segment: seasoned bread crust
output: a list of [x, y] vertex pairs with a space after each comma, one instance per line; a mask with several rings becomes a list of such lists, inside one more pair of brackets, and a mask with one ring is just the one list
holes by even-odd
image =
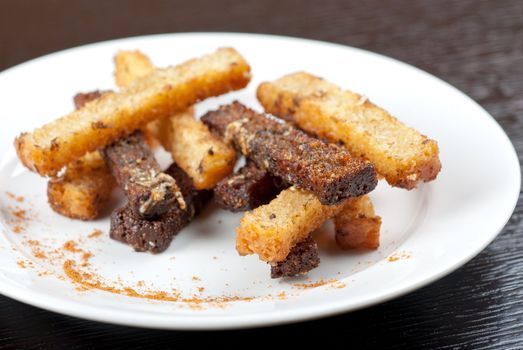
[[150, 58], [138, 50], [129, 51], [125, 50], [119, 50], [114, 58], [115, 71], [114, 74], [115, 81], [118, 87], [123, 88], [130, 85], [137, 79], [148, 75], [154, 72], [155, 68], [150, 59]]
[[91, 102], [99, 98], [103, 95], [108, 94], [113, 92], [108, 90], [104, 91], [99, 90], [95, 90], [93, 91], [82, 93], [77, 93], [73, 98], [75, 109], [79, 109], [84, 107], [87, 103]]
[[295, 245], [291, 250], [287, 257], [283, 261], [271, 264], [271, 278], [276, 278], [289, 277], [306, 274], [311, 270], [319, 266], [320, 260], [318, 253], [318, 248], [316, 243], [313, 239], [311, 235], [309, 236]]
[[240, 255], [258, 254], [261, 260], [272, 263], [280, 262], [286, 259], [294, 246], [305, 239], [311, 232], [319, 227], [329, 219], [335, 217], [336, 237], [339, 246], [345, 249], [352, 249], [356, 248], [373, 249], [379, 245], [379, 235], [381, 224], [381, 218], [375, 215], [369, 196], [363, 196], [347, 199], [336, 205], [324, 205], [311, 193], [291, 187], [282, 191], [273, 201], [244, 214], [236, 231], [236, 248]]
[[240, 54], [231, 48], [222, 48], [209, 55], [190, 60], [178, 66], [157, 70], [151, 74], [139, 79], [129, 86], [117, 93], [105, 95], [82, 108], [43, 126], [30, 133], [24, 133], [15, 139], [15, 145], [18, 156], [25, 166], [41, 175], [55, 176], [63, 167], [87, 153], [106, 146], [137, 129], [156, 119], [168, 116], [186, 109], [200, 100], [245, 87], [250, 79], [250, 67]]
[[379, 245], [381, 222], [381, 217], [375, 215], [374, 208], [369, 196], [365, 195], [360, 197], [350, 198], [341, 212], [334, 217], [335, 233], [335, 238], [338, 245], [343, 249], [377, 249]]
[[[190, 176], [196, 189], [212, 189], [219, 181], [232, 172], [237, 159], [237, 155], [234, 149], [220, 138], [210, 132], [208, 128], [200, 121], [194, 118], [194, 111], [192, 107], [187, 110], [168, 117], [156, 120], [146, 125], [142, 130], [146, 140], [150, 144], [155, 144], [155, 140], [161, 144], [172, 156], [174, 161]], [[115, 57], [115, 78], [118, 86], [125, 87], [137, 78], [147, 75], [154, 71], [154, 66], [147, 56], [139, 51], [119, 51]]]
[[386, 179], [389, 184], [411, 190], [421, 181], [430, 181], [435, 179], [441, 168], [437, 143], [402, 123], [383, 109], [375, 105], [365, 97], [349, 91], [343, 91], [337, 86], [307, 73], [300, 72], [285, 76], [273, 82], [261, 83], [257, 90], [257, 96], [265, 111], [295, 123], [305, 131], [313, 133], [334, 143], [342, 143], [355, 156], [370, 160], [374, 164], [376, 171]]
[[233, 147], [211, 132], [205, 124], [194, 118], [192, 108], [184, 113], [180, 113], [174, 116], [157, 121], [159, 126], [158, 131], [155, 135], [165, 149], [171, 154], [173, 159], [183, 168], [193, 180], [194, 186], [198, 189], [213, 189], [219, 181], [233, 172], [237, 159], [237, 154]]
[[[116, 183], [99, 152], [95, 151], [87, 154], [72, 163], [68, 164], [62, 175], [58, 177], [49, 180], [47, 186], [47, 193], [48, 201], [52, 209], [57, 213], [73, 219], [90, 220], [97, 218], [108, 200]], [[109, 91], [95, 91], [84, 93], [79, 93], [74, 96], [74, 107], [78, 109]]]
[[69, 218], [85, 220], [93, 220], [99, 216], [104, 206], [107, 202], [116, 184], [114, 179], [98, 151], [89, 153], [72, 163], [68, 165], [64, 173], [60, 177], [49, 179], [47, 187], [47, 195], [49, 204], [54, 211]]
[[368, 162], [352, 157], [345, 149], [333, 144], [328, 144], [309, 136], [303, 132], [284, 122], [256, 112], [235, 101], [231, 105], [221, 106], [218, 110], [209, 112], [201, 120], [213, 130], [232, 142], [238, 151], [255, 162], [257, 166], [268, 171], [273, 175], [282, 178], [285, 182], [310, 191], [316, 195], [323, 204], [336, 204], [346, 198], [366, 194], [375, 188], [377, 180], [373, 166]]
[[[114, 75], [116, 85], [120, 88], [124, 88], [129, 86], [136, 80], [152, 73], [156, 69], [149, 57], [140, 51], [138, 50], [119, 50], [114, 57], [115, 70]], [[148, 123], [140, 128], [145, 139], [148, 145], [153, 149], [160, 145], [155, 136], [158, 130], [158, 119]]]
[[194, 188], [190, 179], [174, 162], [165, 172], [175, 179], [180, 188], [186, 207], [183, 209], [177, 204], [172, 205], [168, 211], [160, 216], [150, 220], [146, 220], [136, 216], [129, 204], [113, 212], [111, 217], [110, 236], [111, 238], [127, 244], [134, 248], [134, 250], [142, 252], [147, 251], [153, 253], [158, 253], [166, 250], [171, 243], [175, 235], [193, 219], [201, 210], [212, 194], [210, 191], [198, 191]]
[[269, 203], [246, 213], [240, 220], [240, 224], [236, 231], [236, 248], [240, 255], [258, 254], [261, 260], [272, 263], [282, 261], [288, 256], [291, 250], [296, 244], [304, 239], [324, 222], [337, 214], [343, 209], [345, 201], [335, 205], [323, 205], [315, 195], [309, 192], [292, 187], [282, 191], [278, 196]]
[[121, 189], [125, 192], [131, 209], [138, 218], [151, 219], [164, 213], [171, 207], [173, 202], [178, 200], [183, 210], [184, 208], [183, 198], [177, 185], [175, 180], [169, 175], [161, 171], [160, 166], [147, 146], [143, 137], [139, 130], [121, 139], [101, 150], [103, 157]]
[[247, 160], [246, 164], [237, 171], [219, 182], [214, 189], [214, 200], [221, 208], [235, 212], [249, 210], [270, 202], [280, 191], [288, 186], [284, 184], [282, 180], [271, 175], [265, 170], [259, 169], [252, 161]]

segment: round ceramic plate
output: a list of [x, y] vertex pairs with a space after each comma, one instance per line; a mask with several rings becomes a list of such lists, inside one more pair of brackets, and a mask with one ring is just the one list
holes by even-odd
[[[321, 317], [369, 306], [407, 293], [449, 273], [471, 259], [495, 238], [511, 215], [520, 191], [520, 170], [516, 154], [508, 138], [488, 113], [468, 97], [443, 81], [413, 67], [389, 58], [362, 50], [328, 43], [283, 37], [245, 34], [200, 33], [196, 34], [170, 34], [117, 40], [80, 47], [45, 56], [0, 73], [0, 113], [4, 125], [0, 129], [0, 220], [3, 230], [0, 240], [0, 293], [23, 302], [61, 313], [94, 320], [144, 327], [175, 329], [223, 329], [275, 324]], [[260, 82], [275, 79], [287, 73], [303, 70], [325, 78], [347, 89], [362, 93], [409, 125], [439, 142], [443, 168], [437, 179], [412, 191], [399, 190], [382, 183], [370, 195], [383, 222], [380, 249], [369, 252], [343, 252], [336, 248], [330, 223], [315, 232], [320, 248], [321, 265], [307, 276], [293, 279], [271, 280], [268, 266], [255, 256], [240, 257], [235, 250], [235, 229], [242, 214], [232, 214], [210, 205], [197, 220], [180, 232], [166, 252], [156, 255], [135, 252], [129, 247], [108, 238], [110, 210], [98, 221], [84, 222], [61, 217], [49, 208], [46, 197], [46, 180], [25, 169], [16, 158], [12, 143], [15, 136], [69, 112], [72, 108], [72, 96], [77, 92], [114, 88], [112, 58], [118, 49], [139, 49], [151, 57], [157, 66], [167, 66], [210, 52], [221, 46], [232, 46], [242, 54], [252, 66], [253, 80], [246, 89], [200, 103], [197, 109], [199, 115], [209, 109], [236, 99], [259, 110], [254, 91]], [[123, 205], [122, 195], [115, 194], [111, 208]], [[170, 161], [165, 152], [158, 151], [157, 155], [164, 166]]]

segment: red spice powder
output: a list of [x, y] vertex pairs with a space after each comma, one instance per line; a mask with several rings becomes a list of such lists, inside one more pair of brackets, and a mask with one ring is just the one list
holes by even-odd
[[17, 208], [17, 209], [12, 211], [11, 214], [15, 217], [20, 220], [27, 220], [26, 211], [25, 209]]
[[41, 250], [37, 248], [33, 250], [33, 256], [39, 259], [46, 259], [47, 257], [42, 250]]
[[93, 256], [92, 253], [88, 252], [84, 252], [82, 256], [82, 266], [84, 267], [89, 265], [89, 259]]
[[9, 207], [10, 215], [8, 222], [11, 226], [11, 230], [15, 233], [20, 233], [24, 232], [27, 227], [27, 223], [29, 219], [28, 215], [27, 214], [27, 210], [17, 206], [15, 207]]
[[82, 250], [78, 248], [77, 248], [76, 244], [73, 240], [69, 240], [64, 243], [63, 248], [64, 249], [71, 252], [82, 252]]
[[98, 229], [94, 229], [88, 236], [90, 238], [95, 238], [100, 236], [104, 233], [102, 231]]
[[96, 276], [92, 273], [86, 273], [79, 270], [75, 261], [73, 260], [66, 260], [63, 265], [63, 269], [66, 275], [75, 283], [82, 287], [82, 290], [96, 289], [116, 294], [126, 295], [126, 296], [145, 299], [162, 301], [181, 302], [191, 304], [199, 304], [203, 303], [216, 304], [220, 304], [237, 301], [252, 301], [254, 297], [226, 296], [200, 298], [196, 296], [190, 297], [183, 297], [177, 292], [171, 294], [165, 291], [159, 291], [149, 290], [145, 292], [139, 292], [132, 288], [127, 286], [115, 286], [104, 283]]
[[409, 253], [403, 252], [398, 252], [394, 253], [390, 256], [387, 259], [388, 262], [395, 262], [399, 260], [405, 259], [409, 259], [412, 257]]
[[338, 282], [339, 281], [335, 279], [331, 279], [327, 280], [320, 279], [318, 281], [310, 283], [297, 283], [292, 285], [295, 287], [301, 289], [307, 289], [314, 288], [326, 285], [331, 284]]
[[[120, 278], [114, 281], [105, 279], [90, 268], [89, 260], [93, 257], [93, 254], [79, 247], [79, 242], [72, 240], [65, 241], [60, 248], [53, 248], [42, 244], [34, 239], [23, 242], [31, 248], [34, 256], [42, 259], [46, 259], [54, 265], [62, 266], [65, 277], [72, 281], [78, 291], [98, 290], [135, 298], [182, 303], [193, 309], [202, 309], [203, 306], [224, 307], [231, 302], [248, 302], [254, 300], [254, 297], [232, 296], [200, 296], [196, 294], [191, 296], [184, 296], [175, 289], [171, 291], [157, 290], [147, 288], [144, 280], [139, 281], [133, 286], [126, 285]], [[330, 285], [334, 288], [342, 288], [345, 284], [332, 279], [330, 280], [321, 280], [311, 283], [295, 284], [295, 288], [306, 289], [313, 288], [325, 285]], [[284, 300], [288, 297], [285, 292], [281, 292], [269, 298]], [[33, 267], [31, 262], [20, 261], [18, 265], [22, 268]], [[204, 293], [205, 288], [201, 286], [197, 288], [198, 293]], [[200, 276], [192, 276], [192, 281], [201, 281]], [[46, 271], [37, 275], [44, 276], [50, 273]], [[64, 276], [58, 275], [57, 277], [63, 280]]]
[[22, 196], [17, 196], [14, 194], [10, 192], [5, 192], [8, 197], [20, 203], [24, 201], [24, 197]]

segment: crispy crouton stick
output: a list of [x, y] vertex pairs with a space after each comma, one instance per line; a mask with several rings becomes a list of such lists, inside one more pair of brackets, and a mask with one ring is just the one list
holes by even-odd
[[178, 66], [157, 70], [153, 73], [142, 78], [117, 93], [104, 96], [88, 104], [83, 108], [43, 126], [30, 133], [25, 133], [16, 138], [15, 143], [18, 156], [24, 165], [42, 175], [56, 175], [64, 166], [87, 153], [106, 146], [152, 121], [184, 110], [202, 99], [245, 87], [250, 79], [250, 68], [242, 56], [233, 49], [223, 47], [212, 54], [188, 61]]
[[212, 189], [222, 179], [226, 176], [232, 173], [237, 159], [237, 154], [234, 148], [209, 131], [208, 127], [199, 120], [194, 118], [192, 110], [188, 110], [187, 112], [178, 114], [169, 118], [163, 119], [158, 121], [159, 131], [156, 135], [162, 145], [167, 151], [171, 153], [173, 160], [177, 162], [189, 175], [193, 179], [195, 187], [199, 189]]
[[302, 241], [314, 230], [320, 226], [327, 220], [343, 210], [345, 201], [335, 205], [323, 205], [313, 193], [291, 187], [282, 191], [278, 196], [269, 203], [246, 213], [240, 221], [240, 225], [237, 229], [236, 247], [240, 255], [258, 254], [261, 260], [272, 263], [283, 261], [289, 254], [291, 250], [298, 242]]
[[337, 205], [323, 205], [313, 194], [292, 187], [283, 191], [269, 203], [246, 213], [240, 221], [240, 225], [237, 229], [236, 246], [240, 255], [258, 254], [261, 260], [274, 264], [285, 260], [295, 246], [308, 237], [310, 233], [322, 225], [326, 220], [335, 217], [337, 241], [342, 248], [365, 248], [372, 249], [379, 241], [379, 231], [381, 223], [381, 218], [375, 215], [370, 199], [366, 196], [355, 198], [350, 198]]
[[239, 151], [255, 162], [257, 166], [268, 171], [272, 174], [281, 178], [288, 183], [309, 191], [315, 194], [323, 204], [337, 204], [346, 198], [366, 194], [375, 188], [377, 180], [372, 164], [353, 157], [343, 148], [333, 144], [328, 144], [312, 137], [286, 123], [256, 112], [236, 102], [205, 114], [202, 119], [210, 128], [232, 142]]
[[343, 143], [354, 156], [362, 157], [371, 161], [380, 175], [384, 176], [388, 183], [394, 186], [410, 189], [414, 188], [420, 181], [429, 181], [435, 179], [441, 167], [437, 143], [399, 121], [383, 109], [372, 103], [365, 97], [349, 91], [343, 91], [337, 86], [312, 75], [302, 72], [285, 76], [276, 81], [263, 83], [258, 87], [257, 94], [258, 99], [267, 112], [296, 123], [300, 128], [336, 143]]
[[151, 220], [145, 220], [136, 216], [129, 204], [113, 212], [111, 218], [110, 237], [114, 239], [130, 245], [137, 251], [148, 251], [154, 253], [158, 253], [167, 249], [176, 234], [192, 220], [201, 210], [212, 194], [210, 191], [202, 190], [199, 191], [194, 188], [190, 179], [174, 162], [165, 172], [174, 178], [179, 187], [186, 205], [186, 209], [181, 209], [179, 205], [175, 203], [167, 212], [160, 216]]
[[[192, 107], [183, 112], [150, 123], [142, 129], [145, 137], [150, 145], [153, 139], [158, 140], [167, 151], [171, 153], [174, 160], [192, 179], [197, 189], [212, 189], [218, 181], [232, 172], [237, 156], [235, 150], [220, 138], [210, 132], [202, 122], [194, 118], [194, 113]], [[144, 76], [154, 71], [154, 66], [147, 56], [138, 51], [119, 51], [115, 58], [116, 71], [115, 75], [117, 84], [121, 87], [125, 87], [138, 77]]]
[[[214, 191], [214, 199], [222, 208], [234, 211], [240, 211], [252, 209], [269, 202], [276, 196], [278, 192], [286, 187], [281, 180], [269, 175], [267, 171], [257, 168], [253, 162], [248, 160], [245, 166], [235, 173], [218, 183]], [[344, 249], [377, 249], [379, 245], [381, 218], [375, 214], [372, 203], [368, 195], [352, 198], [346, 201], [342, 210], [334, 217], [336, 240], [339, 246]], [[304, 251], [299, 248], [293, 248], [286, 260], [298, 261], [298, 252]]]
[[136, 216], [140, 218], [149, 219], [165, 213], [176, 199], [181, 209], [185, 209], [183, 198], [177, 185], [175, 180], [170, 176], [161, 171], [160, 166], [147, 146], [140, 131], [137, 131], [132, 134], [104, 148], [101, 152], [108, 166], [115, 178], [118, 184], [124, 191], [128, 199], [130, 207]]
[[97, 218], [110, 196], [112, 191], [116, 184], [114, 179], [107, 167], [99, 152], [91, 152], [68, 165], [65, 171], [60, 177], [49, 180], [47, 188], [48, 201], [51, 207], [55, 212], [73, 219], [90, 220]]
[[137, 79], [148, 75], [154, 72], [155, 68], [149, 57], [148, 57], [139, 50], [129, 51], [123, 50], [119, 50], [114, 58], [115, 70], [115, 81], [118, 87], [123, 88], [129, 86]]
[[349, 199], [343, 210], [334, 218], [335, 230], [335, 236], [337, 244], [344, 249], [377, 249], [379, 245], [380, 230], [381, 224], [381, 218], [374, 213], [374, 209], [369, 197], [367, 195]]
[[[95, 151], [87, 154], [67, 166], [63, 174], [57, 178], [53, 178], [48, 181], [47, 191], [48, 201], [52, 209], [59, 214], [75, 219], [90, 220], [95, 219], [100, 213], [103, 207], [107, 202], [116, 183], [99, 152]], [[81, 108], [87, 103], [95, 99], [108, 92], [104, 91], [95, 91], [86, 93], [79, 93], [74, 96], [74, 102], [77, 109]]]
[[[131, 51], [119, 50], [114, 58], [115, 71], [114, 76], [116, 84], [119, 88], [124, 88], [132, 84], [136, 80], [146, 76], [154, 72], [155, 67], [149, 57], [138, 50]], [[159, 142], [156, 137], [159, 131], [159, 120], [155, 120], [140, 128], [148, 145], [153, 149], [159, 145]]]
[[289, 277], [306, 274], [311, 270], [319, 266], [320, 260], [318, 253], [318, 248], [316, 243], [310, 234], [305, 239], [297, 243], [290, 251], [286, 258], [280, 262], [271, 263], [271, 278], [276, 278]]
[[214, 189], [214, 200], [220, 207], [234, 212], [252, 209], [269, 202], [283, 189], [287, 187], [281, 179], [273, 176], [265, 170], [259, 169], [252, 161], [248, 160], [246, 164], [236, 172], [225, 178], [218, 183]]

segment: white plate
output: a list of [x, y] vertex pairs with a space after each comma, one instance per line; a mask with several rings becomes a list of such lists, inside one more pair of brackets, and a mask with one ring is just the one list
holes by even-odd
[[[0, 210], [4, 233], [0, 240], [0, 292], [15, 299], [53, 311], [94, 320], [145, 327], [180, 329], [223, 329], [275, 324], [319, 317], [361, 308], [399, 296], [429, 283], [461, 266], [484, 248], [500, 231], [512, 213], [520, 188], [520, 170], [516, 154], [506, 135], [486, 111], [465, 95], [446, 83], [413, 67], [386, 57], [354, 48], [309, 40], [250, 34], [171, 34], [125, 39], [84, 46], [45, 56], [0, 73], [0, 111], [3, 126], [0, 130]], [[247, 58], [253, 68], [253, 80], [245, 90], [199, 104], [198, 113], [236, 98], [258, 109], [255, 90], [259, 82], [303, 69], [365, 95], [401, 119], [439, 142], [443, 168], [437, 180], [411, 192], [391, 188], [383, 182], [372, 195], [377, 213], [383, 217], [382, 244], [378, 251], [366, 253], [349, 253], [338, 251], [332, 243], [332, 228], [327, 225], [317, 233], [321, 242], [321, 265], [309, 274], [309, 279], [270, 280], [269, 267], [253, 256], [240, 258], [234, 248], [234, 231], [240, 216], [209, 207], [201, 218], [182, 231], [167, 251], [156, 256], [133, 252], [129, 247], [107, 238], [108, 218], [92, 222], [74, 221], [55, 214], [46, 203], [46, 181], [22, 167], [15, 156], [11, 140], [22, 131], [30, 130], [71, 110], [74, 92], [113, 88], [113, 56], [118, 49], [142, 49], [159, 66], [174, 64], [214, 50], [221, 46], [233, 46]], [[132, 287], [141, 294], [146, 289], [173, 294], [175, 288], [181, 298], [196, 298], [192, 301], [155, 301], [96, 290], [79, 290], [63, 272], [62, 263], [68, 259], [81, 260], [81, 253], [66, 252], [61, 247], [68, 240], [75, 240], [80, 248], [93, 253], [89, 266], [80, 268], [96, 273], [106, 285], [120, 288]], [[313, 288], [298, 287], [298, 283], [312, 284], [320, 280], [332, 282]], [[87, 237], [96, 227], [106, 234], [96, 238]], [[22, 220], [14, 216], [20, 208], [31, 220]], [[224, 296], [254, 299], [221, 301], [215, 299]], [[7, 191], [25, 199], [19, 202], [7, 195]], [[158, 155], [166, 165], [167, 156], [163, 153]]]

